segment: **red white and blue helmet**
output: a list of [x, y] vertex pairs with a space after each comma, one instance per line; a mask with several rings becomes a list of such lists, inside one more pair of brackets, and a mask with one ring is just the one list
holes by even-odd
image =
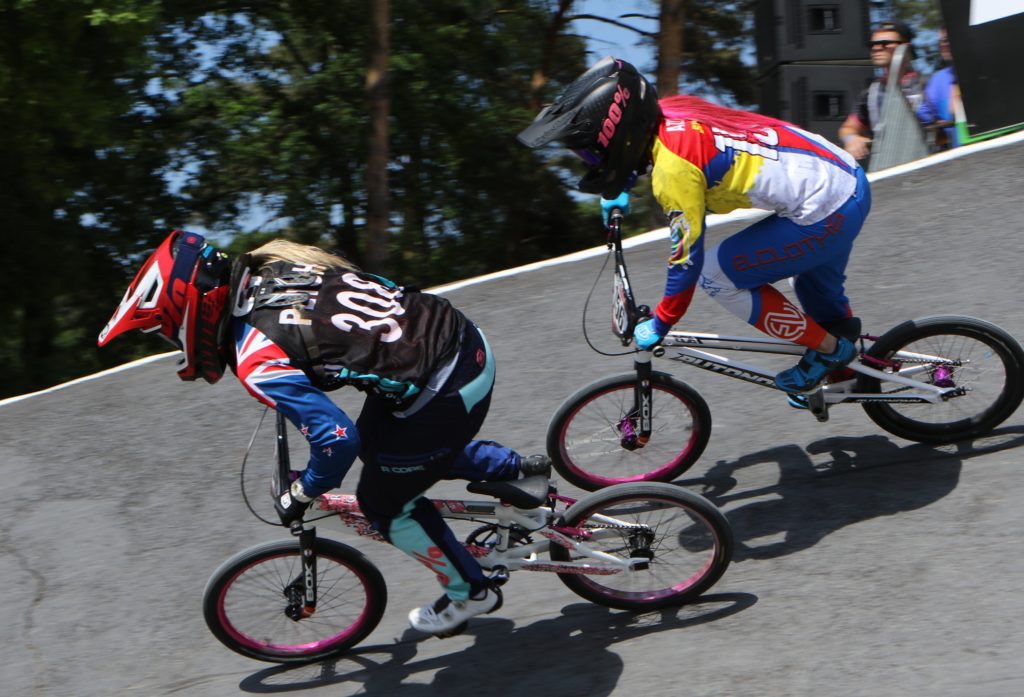
[[118, 335], [136, 328], [146, 333], [155, 332], [182, 352], [178, 365], [178, 375], [182, 380], [191, 381], [199, 377], [214, 384], [224, 372], [226, 361], [221, 334], [226, 320], [226, 307], [229, 290], [231, 262], [227, 255], [208, 244], [201, 234], [174, 230], [148, 258], [129, 286], [121, 302], [98, 338], [98, 345], [103, 346]]
[[518, 134], [518, 141], [532, 149], [557, 140], [575, 152], [587, 164], [588, 172], [577, 184], [580, 191], [600, 194], [607, 199], [615, 198], [630, 185], [637, 175], [645, 172], [651, 144], [661, 113], [655, 88], [628, 62], [607, 56], [571, 83], [560, 97], [537, 116], [531, 125]]

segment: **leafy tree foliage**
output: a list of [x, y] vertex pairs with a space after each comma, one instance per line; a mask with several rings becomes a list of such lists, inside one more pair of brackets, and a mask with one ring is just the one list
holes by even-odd
[[145, 244], [156, 215], [140, 218], [141, 201], [148, 201], [152, 211], [165, 210], [163, 184], [153, 172], [161, 163], [146, 124], [149, 116], [134, 109], [135, 95], [145, 89], [147, 64], [145, 38], [155, 25], [156, 15], [149, 2], [80, 0], [21, 0], [0, 5], [0, 149], [4, 154], [4, 167], [0, 168], [0, 204], [6, 229], [2, 239], [4, 273], [0, 274], [0, 321], [5, 330], [0, 339], [0, 355], [7, 368], [1, 394], [15, 394], [53, 383], [100, 365], [91, 348], [122, 277], [117, 261]]
[[683, 57], [683, 91], [703, 96], [714, 95], [724, 98], [725, 103], [731, 102], [739, 106], [753, 106], [757, 100], [754, 70], [743, 59], [743, 50], [750, 50], [753, 21], [750, 2], [733, 0], [725, 2], [706, 0], [691, 0], [683, 4], [687, 6], [684, 24]]
[[[397, 0], [392, 5], [390, 82], [392, 239], [389, 268], [377, 270], [420, 285], [483, 272], [578, 248], [586, 234], [573, 202], [548, 170], [536, 167], [535, 155], [517, 146], [513, 136], [534, 116], [526, 108], [530, 70], [538, 55], [532, 35], [544, 14], [527, 3], [460, 1], [433, 3]], [[176, 24], [171, 33], [220, 50], [204, 59], [168, 54], [173, 61], [190, 60], [201, 79], [182, 88], [176, 116], [185, 131], [178, 154], [183, 166], [193, 172], [183, 190], [207, 229], [237, 233], [240, 218], [258, 211], [270, 219], [258, 229], [336, 248], [360, 264], [364, 259], [366, 133], [369, 127], [364, 89], [368, 32], [363, 2], [300, 2], [259, 5], [239, 3], [229, 13]], [[247, 247], [266, 235], [234, 236], [233, 247]], [[583, 68], [579, 58], [563, 70], [573, 74]]]
[[894, 17], [901, 18], [914, 26], [924, 29], [938, 29], [943, 22], [940, 0], [891, 0]]
[[[0, 353], [11, 369], [0, 394], [21, 394], [155, 349], [153, 342], [127, 336], [97, 353], [94, 340], [145, 252], [174, 227], [204, 229], [236, 251], [278, 235], [337, 248], [360, 262], [363, 252], [367, 111], [364, 91], [368, 34], [366, 0], [297, 0], [292, 2], [80, 0], [11, 0], [0, 5], [0, 132], [5, 159], [0, 189], [8, 230], [3, 243], [6, 273], [0, 276], [0, 318], [8, 330], [0, 340]], [[518, 146], [513, 135], [534, 116], [526, 106], [530, 72], [538, 57], [535, 33], [547, 10], [537, 2], [456, 0], [436, 3], [397, 0], [393, 4], [391, 79], [392, 95], [392, 263], [384, 271], [405, 282], [424, 285], [503, 268], [592, 244], [593, 221], [584, 219], [556, 174], [538, 164], [537, 155]], [[563, 77], [582, 70], [582, 41], [567, 38], [560, 54], [577, 57], [561, 66]]]
[[[0, 396], [25, 393], [156, 350], [159, 345], [134, 333], [98, 351], [94, 340], [145, 254], [175, 226], [203, 230], [234, 252], [279, 235], [337, 249], [359, 263], [365, 262], [367, 137], [370, 127], [366, 80], [370, 32], [366, 0], [1, 0], [0, 11], [0, 142], [6, 167], [0, 168], [0, 201], [7, 229], [0, 243], [3, 255], [0, 355], [9, 369]], [[574, 158], [521, 148], [514, 135], [533, 119], [537, 102], [547, 101], [586, 67], [585, 40], [551, 18], [568, 12], [570, 0], [391, 0], [388, 81], [390, 100], [388, 263], [373, 270], [412, 285], [427, 286], [565, 253], [600, 242], [595, 201], [574, 196], [565, 184], [580, 173]], [[729, 28], [722, 17], [721, 37], [687, 39], [711, 61]]]

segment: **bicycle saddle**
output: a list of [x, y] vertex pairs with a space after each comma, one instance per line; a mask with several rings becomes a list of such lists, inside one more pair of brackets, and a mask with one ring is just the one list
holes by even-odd
[[471, 482], [466, 486], [469, 492], [491, 496], [498, 499], [502, 502], [525, 510], [537, 508], [546, 502], [550, 486], [549, 479], [541, 474], [517, 480]]

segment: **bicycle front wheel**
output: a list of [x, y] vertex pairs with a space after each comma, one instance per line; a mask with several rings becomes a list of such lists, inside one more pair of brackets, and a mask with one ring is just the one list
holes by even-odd
[[[695, 599], [717, 582], [731, 562], [734, 542], [731, 529], [724, 515], [710, 501], [695, 493], [671, 484], [654, 482], [620, 484], [584, 497], [568, 509], [559, 523], [563, 530], [592, 549], [618, 558], [646, 560], [643, 566], [613, 573], [558, 573], [563, 583], [581, 597], [607, 607], [631, 610], [648, 610], [681, 604]], [[553, 560], [566, 561], [591, 557], [551, 542], [550, 555]]]
[[[944, 443], [965, 440], [986, 434], [1007, 419], [1021, 403], [1024, 396], [1024, 350], [1014, 338], [996, 325], [971, 317], [939, 316], [904, 322], [883, 335], [865, 354], [886, 364], [886, 372], [904, 373], [927, 384], [961, 388], [960, 393], [938, 404], [926, 403], [866, 402], [863, 406], [869, 417], [882, 428], [896, 436], [924, 443]], [[860, 374], [858, 391], [897, 394], [908, 389], [905, 385]]]
[[258, 660], [281, 663], [316, 661], [339, 654], [366, 638], [382, 619], [387, 601], [387, 589], [380, 571], [359, 551], [333, 540], [317, 539], [315, 544], [317, 581], [317, 603], [315, 613], [309, 617], [294, 619], [296, 604], [300, 604], [303, 585], [303, 568], [298, 541], [278, 541], [251, 548], [226, 561], [214, 572], [204, 592], [203, 609], [207, 625], [216, 638], [231, 650]]
[[652, 396], [651, 420], [652, 432], [646, 444], [638, 438], [639, 416], [635, 397], [636, 373], [628, 373], [607, 377], [583, 388], [567, 400], [556, 412], [547, 430], [547, 450], [557, 471], [572, 484], [589, 491], [624, 482], [671, 481], [677, 478], [697, 461], [707, 445], [711, 430], [711, 413], [705, 401], [692, 387], [668, 374], [656, 371], [651, 374]]

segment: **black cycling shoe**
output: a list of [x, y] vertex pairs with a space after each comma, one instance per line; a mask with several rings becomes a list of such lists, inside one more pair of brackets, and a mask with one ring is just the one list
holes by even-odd
[[539, 454], [521, 457], [519, 468], [521, 478], [541, 475], [545, 477], [550, 477], [551, 470], [552, 466], [551, 459], [545, 455]]

